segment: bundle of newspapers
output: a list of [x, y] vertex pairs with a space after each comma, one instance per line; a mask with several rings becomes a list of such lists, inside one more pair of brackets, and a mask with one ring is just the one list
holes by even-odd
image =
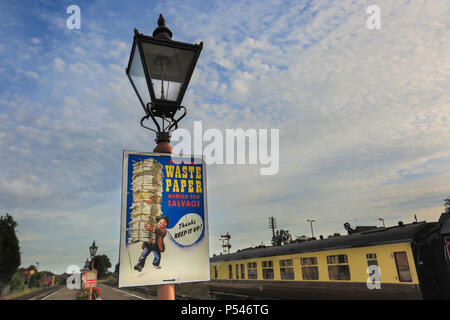
[[131, 221], [129, 225], [129, 236], [128, 243], [134, 243], [142, 241], [152, 243], [156, 242], [155, 232], [147, 229], [145, 225], [149, 224], [156, 228], [156, 217], [162, 215], [161, 209], [162, 193], [162, 177], [163, 179], [162, 165], [151, 158], [133, 164], [132, 186], [133, 194], [133, 202], [131, 208]]

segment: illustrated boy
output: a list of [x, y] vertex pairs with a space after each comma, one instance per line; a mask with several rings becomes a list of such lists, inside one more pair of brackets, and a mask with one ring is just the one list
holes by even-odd
[[156, 219], [156, 228], [155, 228], [149, 224], [145, 224], [145, 228], [150, 231], [154, 231], [156, 235], [156, 243], [143, 242], [142, 247], [143, 251], [140, 257], [136, 266], [133, 268], [141, 272], [145, 264], [145, 260], [151, 251], [154, 255], [153, 265], [156, 269], [160, 269], [161, 253], [165, 251], [164, 237], [166, 236], [167, 232], [165, 228], [167, 227], [169, 222], [169, 218], [165, 216], [158, 216]]

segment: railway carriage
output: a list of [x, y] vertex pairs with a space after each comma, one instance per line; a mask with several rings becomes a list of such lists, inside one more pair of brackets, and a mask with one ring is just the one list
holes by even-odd
[[229, 294], [255, 298], [294, 299], [450, 299], [450, 214], [443, 214], [438, 222], [429, 223], [423, 222], [376, 229], [349, 235], [319, 240], [307, 241], [280, 246], [245, 249], [235, 253], [214, 256], [210, 259], [211, 280], [209, 284], [210, 292], [214, 294]]

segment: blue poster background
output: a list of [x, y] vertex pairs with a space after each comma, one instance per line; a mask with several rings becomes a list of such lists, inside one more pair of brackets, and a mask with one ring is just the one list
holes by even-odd
[[[132, 179], [133, 167], [133, 163], [152, 158], [157, 161], [163, 166], [162, 199], [161, 207], [162, 215], [169, 217], [169, 222], [168, 229], [174, 227], [181, 217], [189, 213], [195, 213], [201, 216], [203, 223], [203, 229], [201, 235], [193, 245], [201, 240], [204, 236], [205, 231], [204, 198], [206, 187], [204, 183], [204, 178], [205, 172], [203, 172], [204, 168], [202, 165], [203, 161], [201, 157], [188, 157], [166, 156], [142, 154], [136, 154], [130, 153], [128, 160], [127, 185], [127, 196], [126, 233], [126, 242], [128, 246], [129, 233], [128, 228], [131, 221], [131, 208], [133, 201]], [[186, 165], [198, 167], [202, 167], [202, 177], [195, 180], [201, 180], [202, 186], [202, 193], [174, 192], [166, 192], [166, 182], [167, 176], [166, 169], [166, 165], [182, 166]], [[199, 198], [200, 206], [194, 207], [168, 206], [169, 194], [174, 194], [199, 195]], [[175, 178], [175, 176], [169, 179], [181, 181], [182, 179]], [[174, 241], [178, 246], [182, 247], [182, 245]], [[171, 163], [171, 159], [174, 163]]]

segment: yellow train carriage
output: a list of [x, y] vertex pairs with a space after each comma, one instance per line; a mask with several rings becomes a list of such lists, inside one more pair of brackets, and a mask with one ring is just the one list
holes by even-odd
[[[211, 276], [210, 289], [212, 293], [233, 294], [251, 297], [299, 299], [418, 299], [423, 298], [423, 290], [421, 284], [433, 270], [424, 268], [424, 263], [428, 267], [434, 263], [430, 258], [424, 259], [426, 252], [431, 252], [424, 240], [436, 231], [439, 224], [422, 222], [390, 228], [382, 228], [365, 232], [323, 240], [316, 240], [275, 247], [245, 249], [233, 254], [215, 256], [211, 258]], [[448, 279], [442, 278], [442, 287], [448, 286]], [[445, 297], [446, 293], [440, 293], [439, 297]], [[437, 288], [432, 288], [430, 292], [436, 292]], [[450, 263], [449, 270], [443, 270], [450, 274]], [[421, 271], [422, 277], [418, 276]]]

